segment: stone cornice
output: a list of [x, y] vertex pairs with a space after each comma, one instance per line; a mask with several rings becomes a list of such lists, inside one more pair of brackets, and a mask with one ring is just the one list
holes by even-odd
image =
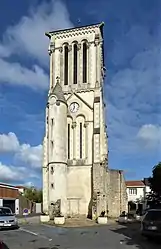
[[44, 34], [50, 38], [54, 35], [55, 35], [57, 39], [67, 38], [70, 37], [82, 35], [93, 33], [95, 33], [95, 29], [98, 28], [102, 28], [104, 24], [102, 21], [102, 23], [91, 25], [79, 27], [68, 29], [55, 31], [47, 32]]

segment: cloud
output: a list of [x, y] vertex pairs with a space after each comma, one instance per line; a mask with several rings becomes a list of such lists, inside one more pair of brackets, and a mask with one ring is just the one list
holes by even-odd
[[[138, 27], [132, 26], [127, 33], [125, 33], [123, 37], [118, 40], [119, 45], [114, 46], [112, 51], [110, 51], [110, 58], [116, 71], [115, 72], [109, 69], [109, 76], [106, 86], [105, 84], [106, 97], [108, 108], [108, 116], [109, 146], [109, 150], [116, 152], [122, 153], [122, 156], [135, 153], [139, 156], [140, 152], [143, 150], [142, 143], [140, 144], [137, 133], [140, 128], [139, 136], [143, 135], [143, 130], [146, 131], [146, 136], [150, 129], [148, 140], [148, 144], [153, 142], [153, 147], [160, 142], [154, 138], [157, 132], [159, 133], [159, 128], [161, 124], [161, 96], [160, 85], [161, 73], [160, 69], [161, 65], [161, 41], [158, 33], [152, 32], [146, 27], [142, 26]], [[122, 52], [120, 52], [120, 45], [124, 42], [126, 49], [122, 46]], [[149, 126], [145, 125], [147, 124], [152, 124]], [[153, 131], [153, 139], [151, 137]], [[142, 38], [140, 43], [140, 37]], [[135, 46], [135, 52], [133, 49]], [[146, 149], [150, 146], [149, 144]]]
[[37, 65], [33, 65], [31, 70], [23, 66], [19, 63], [14, 63], [8, 62], [2, 59], [0, 59], [0, 82], [22, 86], [26, 85], [24, 86], [30, 87], [33, 89], [39, 89], [46, 90], [48, 87], [49, 78], [48, 76], [42, 68]]
[[39, 63], [43, 65], [47, 63], [47, 58], [48, 40], [45, 36], [45, 32], [58, 29], [71, 27], [73, 26], [70, 21], [68, 12], [63, 2], [55, 0], [46, 3], [44, 2], [36, 8], [30, 9], [29, 16], [25, 16], [21, 18], [20, 22], [16, 25], [9, 27], [4, 35], [4, 41], [7, 41], [7, 45], [10, 49], [8, 50], [12, 53], [15, 53], [24, 52], [30, 55], [39, 61]]
[[34, 183], [29, 181], [29, 182], [24, 183], [24, 186], [28, 188], [35, 186], [34, 185]]
[[[24, 178], [26, 177], [24, 177], [26, 174], [26, 168], [24, 167], [18, 167], [10, 165], [8, 166], [0, 162], [0, 181], [3, 182], [24, 182]], [[36, 178], [36, 176], [30, 172], [28, 170], [27, 174], [27, 178]]]
[[18, 160], [23, 162], [27, 165], [29, 164], [31, 167], [36, 168], [40, 168], [40, 167], [42, 163], [41, 164], [42, 154], [42, 145], [34, 146], [33, 147], [28, 144], [22, 144], [19, 150], [15, 155], [15, 158], [18, 159]]
[[[18, 23], [7, 28], [0, 43], [0, 82], [19, 85], [24, 85], [30, 87], [34, 89], [47, 89], [49, 80], [47, 73], [44, 71], [43, 67], [48, 68], [49, 59], [47, 49], [48, 51], [48, 38], [44, 35], [46, 31], [54, 30], [63, 28], [72, 27], [72, 23], [70, 21], [68, 12], [63, 2], [57, 0], [53, 0], [39, 5], [35, 8], [32, 7], [29, 12], [28, 16], [23, 16]], [[24, 62], [26, 58], [31, 58], [31, 68], [26, 67], [24, 64], [19, 62], [22, 58]], [[16, 62], [10, 62], [9, 60], [12, 55], [13, 58], [13, 55], [19, 56]], [[32, 66], [32, 61], [34, 62]]]
[[16, 160], [17, 161], [24, 163], [27, 166], [31, 166], [31, 167], [36, 169], [41, 167], [42, 153], [42, 145], [32, 146], [28, 144], [20, 144], [20, 143], [15, 133], [9, 132], [11, 133], [5, 134], [0, 134], [0, 152], [1, 154], [11, 152], [13, 152]]
[[9, 134], [0, 134], [0, 153], [13, 152], [15, 152], [19, 150], [20, 146], [17, 136], [12, 132], [7, 133]]
[[142, 126], [138, 132], [137, 136], [139, 140], [145, 148], [150, 149], [155, 149], [160, 150], [161, 142], [161, 126], [154, 125], [150, 124], [146, 124]]

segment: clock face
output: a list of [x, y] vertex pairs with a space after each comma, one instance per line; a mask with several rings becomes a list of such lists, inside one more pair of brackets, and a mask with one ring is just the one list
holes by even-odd
[[75, 102], [74, 102], [70, 104], [70, 110], [72, 113], [76, 113], [77, 112], [79, 108], [79, 104]]

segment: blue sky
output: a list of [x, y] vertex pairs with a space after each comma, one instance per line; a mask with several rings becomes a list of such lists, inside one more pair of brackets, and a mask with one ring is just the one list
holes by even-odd
[[0, 116], [0, 181], [16, 184], [34, 184], [41, 187], [41, 161], [42, 141], [44, 133], [44, 109], [46, 102], [49, 77], [48, 39], [43, 35], [47, 31], [72, 27], [77, 25], [77, 20], [81, 19], [81, 25], [91, 24], [104, 21], [105, 60], [107, 71], [107, 76], [105, 82], [105, 94], [107, 106], [107, 118], [109, 141], [109, 167], [123, 169], [127, 179], [140, 179], [150, 175], [152, 167], [160, 160], [161, 144], [161, 86], [160, 82], [161, 76], [161, 16], [159, 12], [161, 5], [159, 0], [134, 1], [122, 0], [90, 0], [82, 1], [68, 0], [64, 1], [16, 0], [13, 6], [13, 0], [2, 0], [0, 12]]

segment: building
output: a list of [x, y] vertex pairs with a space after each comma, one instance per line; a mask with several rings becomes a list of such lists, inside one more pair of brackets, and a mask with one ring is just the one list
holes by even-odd
[[129, 209], [134, 210], [141, 209], [145, 209], [147, 204], [147, 200], [146, 199], [147, 195], [150, 191], [150, 189], [149, 185], [147, 181], [147, 178], [146, 180], [144, 179], [145, 180], [130, 181], [126, 181], [127, 194], [128, 196]]
[[20, 194], [24, 195], [26, 188], [27, 187], [21, 186], [15, 186], [19, 191]]
[[111, 171], [108, 167], [108, 146], [105, 117], [104, 87], [103, 87], [105, 72], [103, 38], [103, 23], [93, 25], [63, 30], [60, 30], [46, 33], [50, 40], [49, 48], [50, 62], [50, 84], [46, 109], [45, 134], [43, 144], [43, 209], [45, 213], [49, 213], [51, 206], [55, 205], [59, 200], [61, 213], [66, 216], [85, 215], [91, 217], [94, 215], [100, 215], [102, 211], [109, 211], [109, 216], [117, 216], [126, 209], [126, 187], [124, 183], [123, 173], [120, 171]]
[[144, 194], [146, 198], [147, 196], [151, 191], [149, 180], [148, 178], [144, 178], [143, 183], [144, 181], [145, 189]]
[[17, 188], [13, 186], [2, 183], [0, 183], [0, 206], [3, 206], [11, 208], [12, 212], [18, 214], [19, 214], [19, 192], [18, 188]]

